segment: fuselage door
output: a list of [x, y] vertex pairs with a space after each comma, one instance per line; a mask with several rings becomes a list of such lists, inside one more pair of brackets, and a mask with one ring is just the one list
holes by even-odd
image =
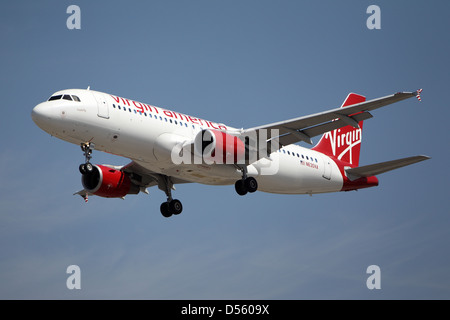
[[330, 180], [331, 178], [332, 165], [331, 162], [332, 161], [328, 156], [324, 155], [321, 156], [323, 163], [324, 169], [323, 174], [323, 178]]
[[93, 93], [97, 102], [98, 108], [98, 116], [107, 119], [109, 119], [109, 106], [107, 101], [104, 95], [100, 93]]

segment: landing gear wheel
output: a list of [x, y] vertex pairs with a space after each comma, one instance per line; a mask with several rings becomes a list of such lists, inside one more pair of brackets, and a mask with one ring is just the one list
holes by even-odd
[[172, 200], [162, 203], [160, 208], [161, 212], [162, 215], [167, 218], [172, 216], [173, 215], [177, 215], [181, 213], [183, 208], [181, 203], [179, 200], [175, 199], [173, 200]]
[[247, 178], [236, 181], [235, 185], [235, 189], [238, 194], [242, 196], [247, 194], [248, 192], [252, 193], [256, 191], [257, 191], [258, 185], [258, 184], [255, 178], [251, 177], [247, 177]]
[[235, 185], [235, 189], [238, 194], [242, 196], [246, 195], [248, 191], [245, 184], [245, 180], [241, 179], [241, 180], [236, 181]]
[[85, 169], [87, 173], [89, 173], [93, 171], [93, 165], [90, 163], [86, 163], [85, 165]]
[[183, 208], [181, 202], [179, 200], [175, 199], [169, 202], [169, 212], [170, 212], [175, 215], [177, 215], [181, 213]]
[[252, 177], [248, 177], [244, 180], [245, 182], [245, 186], [248, 192], [252, 193], [256, 191], [258, 187], [258, 185], [256, 179]]
[[80, 173], [83, 175], [87, 173], [86, 168], [86, 164], [80, 164], [79, 169]]
[[161, 214], [165, 217], [168, 218], [172, 216], [172, 214], [169, 209], [169, 202], [163, 202], [160, 207]]
[[87, 142], [89, 143], [82, 143], [81, 146], [81, 150], [82, 150], [85, 157], [85, 163], [80, 165], [79, 168], [80, 173], [83, 175], [91, 173], [94, 169], [92, 163], [91, 165], [90, 160], [92, 157], [92, 152], [94, 147], [93, 143]]
[[171, 177], [163, 175], [158, 175], [158, 188], [164, 191], [167, 197], [167, 201], [161, 204], [160, 210], [163, 216], [168, 218], [173, 215], [177, 215], [182, 212], [183, 208], [181, 201], [172, 198], [172, 190], [175, 190]]

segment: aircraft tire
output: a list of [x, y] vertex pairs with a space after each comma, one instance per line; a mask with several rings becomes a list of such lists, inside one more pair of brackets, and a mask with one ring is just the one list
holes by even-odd
[[245, 181], [241, 179], [242, 180], [237, 180], [235, 184], [235, 189], [238, 194], [242, 196], [246, 195], [248, 191], [246, 187]]
[[86, 163], [85, 166], [86, 172], [89, 173], [93, 171], [93, 165], [90, 163]]
[[181, 213], [183, 208], [181, 201], [175, 199], [169, 202], [169, 212], [175, 215], [177, 215]]
[[83, 175], [87, 173], [86, 169], [86, 165], [84, 164], [80, 164], [79, 169], [80, 173]]
[[257, 191], [258, 185], [258, 184], [255, 178], [251, 177], [247, 177], [245, 180], [245, 186], [248, 192], [252, 193], [256, 191]]
[[165, 217], [168, 218], [172, 216], [172, 214], [169, 209], [169, 202], [163, 202], [160, 207], [161, 214]]

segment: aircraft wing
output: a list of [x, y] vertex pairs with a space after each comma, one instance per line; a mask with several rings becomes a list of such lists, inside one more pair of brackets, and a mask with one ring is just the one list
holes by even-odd
[[173, 177], [169, 177], [165, 175], [158, 173], [146, 168], [145, 164], [141, 164], [135, 161], [133, 161], [127, 165], [126, 165], [121, 168], [122, 171], [128, 174], [132, 181], [133, 182], [143, 188], [151, 187], [157, 185], [161, 188], [161, 184], [165, 183], [164, 181], [168, 179], [168, 183], [174, 185], [172, 184], [191, 183], [185, 180]]
[[[242, 131], [241, 137], [250, 136], [255, 133], [259, 137], [262, 130], [268, 130], [263, 134], [267, 135], [267, 140], [278, 139], [280, 147], [302, 141], [312, 144], [311, 138], [336, 129], [349, 125], [359, 128], [358, 122], [372, 117], [369, 111], [397, 102], [416, 96], [420, 100], [421, 89], [414, 92], [400, 92], [387, 96], [356, 104], [342, 108], [336, 108], [323, 112], [310, 115], [251, 128]], [[271, 129], [278, 129], [279, 136], [271, 136]], [[276, 150], [269, 150], [272, 152]]]

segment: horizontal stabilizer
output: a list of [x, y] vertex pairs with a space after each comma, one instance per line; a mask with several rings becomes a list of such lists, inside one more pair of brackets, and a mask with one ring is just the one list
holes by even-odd
[[375, 164], [358, 167], [354, 168], [350, 168], [345, 170], [348, 178], [352, 181], [362, 177], [368, 177], [377, 175], [412, 164], [429, 159], [431, 157], [420, 155], [416, 156], [399, 159]]

